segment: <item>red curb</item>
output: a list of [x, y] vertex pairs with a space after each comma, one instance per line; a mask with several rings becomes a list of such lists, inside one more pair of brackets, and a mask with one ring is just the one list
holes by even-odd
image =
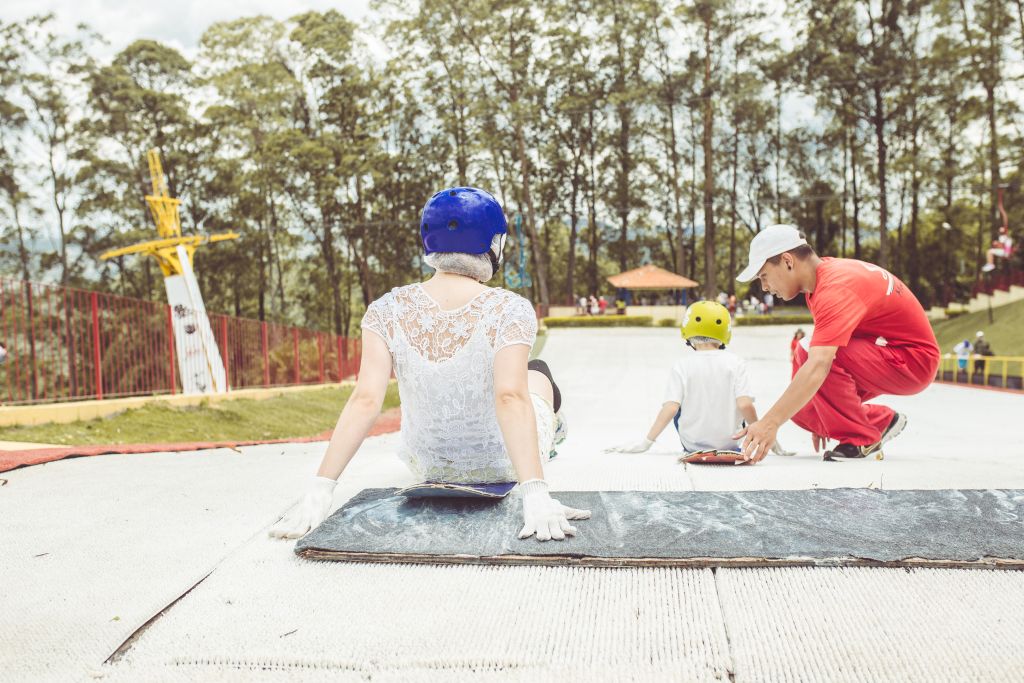
[[934, 380], [934, 383], [943, 385], [985, 390], [1020, 395], [1024, 392], [1024, 390], [1018, 389], [1013, 389], [976, 384], [963, 383], [941, 380]]
[[[178, 452], [202, 450], [218, 448], [235, 448], [246, 446], [287, 443], [305, 443], [329, 440], [333, 432], [332, 428], [314, 436], [267, 440], [167, 443], [123, 444], [92, 446], [76, 446], [0, 452], [0, 473], [23, 467], [46, 463], [73, 457], [84, 457], [108, 454], [135, 454], [159, 452]], [[395, 432], [400, 429], [401, 417], [400, 408], [394, 408], [382, 413], [375, 422], [368, 436], [373, 436]]]

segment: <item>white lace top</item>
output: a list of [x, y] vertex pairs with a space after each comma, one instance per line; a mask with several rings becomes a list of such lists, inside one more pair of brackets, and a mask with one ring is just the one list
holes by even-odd
[[510, 344], [533, 345], [538, 327], [532, 305], [518, 294], [499, 288], [488, 288], [459, 309], [443, 310], [418, 283], [394, 289], [370, 304], [362, 320], [362, 328], [382, 336], [392, 354], [402, 405], [400, 456], [416, 474], [427, 480], [478, 482], [515, 480], [495, 412], [493, 365], [495, 353]]

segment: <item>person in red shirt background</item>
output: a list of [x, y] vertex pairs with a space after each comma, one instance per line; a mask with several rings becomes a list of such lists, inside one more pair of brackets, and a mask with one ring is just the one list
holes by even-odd
[[806, 336], [804, 331], [799, 327], [795, 332], [790, 345], [790, 357], [792, 368], [792, 372], [791, 376], [795, 375], [802, 363], [797, 363], [797, 349], [802, 339]]
[[939, 347], [923, 308], [914, 295], [897, 277], [875, 265], [852, 259], [819, 257], [793, 225], [773, 225], [758, 233], [751, 242], [748, 267], [736, 278], [743, 283], [758, 278], [763, 290], [788, 301], [804, 292], [815, 324], [808, 351], [802, 343], [795, 348], [797, 370], [785, 392], [761, 419], [740, 432], [745, 456], [755, 461], [762, 459], [774, 443], [779, 426], [789, 419], [812, 433], [812, 443], [816, 452], [831, 439], [839, 441], [825, 456], [859, 458], [879, 452], [883, 444], [901, 433], [907, 418], [888, 407], [864, 402], [882, 394], [909, 395], [919, 393], [933, 381], [939, 361]]

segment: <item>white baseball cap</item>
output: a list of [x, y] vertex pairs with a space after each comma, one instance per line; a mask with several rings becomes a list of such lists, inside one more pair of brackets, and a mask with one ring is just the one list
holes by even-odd
[[756, 278], [759, 272], [768, 259], [800, 246], [808, 244], [806, 240], [801, 236], [797, 227], [790, 224], [778, 224], [769, 226], [760, 232], [752, 239], [749, 249], [749, 261], [747, 267], [736, 277], [739, 282], [749, 282]]
[[980, 337], [984, 336], [984, 332], [979, 330], [976, 334], [976, 337]]

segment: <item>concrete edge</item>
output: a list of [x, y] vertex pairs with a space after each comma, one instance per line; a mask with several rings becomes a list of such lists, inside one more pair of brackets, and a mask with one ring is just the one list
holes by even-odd
[[104, 417], [159, 401], [177, 407], [198, 405], [203, 402], [214, 403], [239, 399], [263, 400], [290, 393], [320, 389], [338, 388], [355, 385], [355, 380], [346, 380], [338, 383], [314, 384], [235, 390], [220, 394], [166, 394], [36, 405], [0, 406], [0, 427], [27, 426], [51, 423], [67, 423]]

